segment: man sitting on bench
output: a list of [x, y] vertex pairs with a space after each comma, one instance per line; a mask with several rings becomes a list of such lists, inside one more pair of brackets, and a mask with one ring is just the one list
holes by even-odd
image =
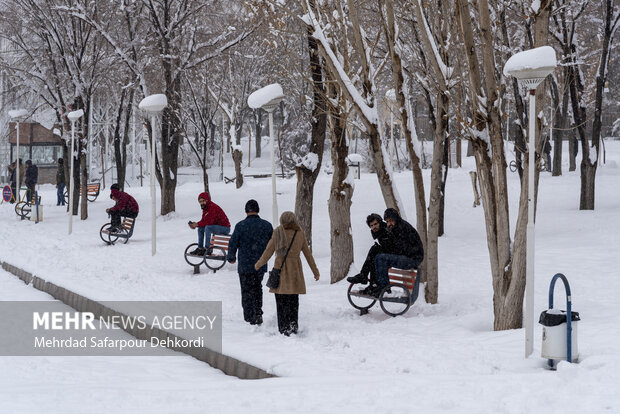
[[128, 194], [120, 190], [120, 186], [116, 183], [110, 187], [110, 198], [117, 202], [113, 208], [107, 208], [106, 211], [111, 217], [111, 226], [109, 230], [110, 233], [117, 233], [122, 231], [121, 226], [121, 217], [136, 218], [138, 214], [139, 210], [138, 204], [134, 198]]
[[389, 285], [388, 269], [391, 267], [402, 269], [417, 269], [423, 260], [424, 256], [424, 251], [422, 242], [418, 233], [412, 225], [406, 221], [402, 219], [396, 210], [392, 208], [387, 208], [384, 213], [384, 218], [388, 228], [392, 232], [394, 245], [391, 253], [381, 253], [377, 255], [375, 259], [376, 277], [377, 288], [374, 292], [375, 296], [379, 294], [383, 288]]
[[373, 213], [367, 217], [366, 222], [371, 231], [371, 235], [374, 240], [373, 244], [369, 250], [365, 261], [362, 267], [361, 272], [354, 276], [347, 278], [347, 282], [365, 284], [369, 282], [368, 276], [370, 276], [370, 283], [368, 287], [361, 292], [369, 294], [376, 289], [375, 257], [381, 253], [392, 253], [394, 245], [392, 233], [389, 231], [385, 222], [379, 214]]
[[[198, 229], [198, 248], [188, 254], [195, 255], [211, 255], [212, 249], [210, 248], [211, 234], [229, 235], [230, 231], [230, 223], [226, 215], [219, 205], [211, 201], [210, 193], [204, 192], [197, 197], [202, 210], [202, 219], [198, 222], [189, 222], [188, 224], [191, 229]], [[205, 248], [206, 241], [206, 250]]]

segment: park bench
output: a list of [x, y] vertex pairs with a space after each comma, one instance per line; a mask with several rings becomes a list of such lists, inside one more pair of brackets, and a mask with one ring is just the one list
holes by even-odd
[[184, 254], [187, 263], [194, 268], [194, 274], [200, 273], [200, 265], [204, 263], [206, 267], [214, 271], [214, 273], [225, 265], [228, 251], [228, 247], [231, 236], [227, 235], [212, 234], [210, 240], [211, 254], [195, 255], [190, 253], [198, 247], [198, 243], [193, 243], [186, 247]]
[[377, 296], [372, 296], [364, 293], [360, 290], [354, 289], [355, 284], [350, 285], [347, 292], [348, 299], [351, 305], [360, 311], [360, 315], [366, 314], [373, 305], [378, 301], [382, 310], [387, 314], [391, 316], [396, 316], [404, 314], [413, 304], [417, 298], [419, 290], [419, 281], [417, 269], [400, 269], [390, 267], [388, 271], [389, 285], [384, 288]]
[[[94, 202], [97, 198], [100, 193], [100, 185], [99, 181], [94, 183], [88, 183], [87, 186], [87, 198], [89, 202]], [[64, 198], [66, 203], [68, 203], [68, 189], [65, 189], [64, 194]], [[81, 192], [81, 186], [80, 188], [80, 194]]]
[[120, 227], [120, 231], [116, 232], [110, 232], [111, 223], [107, 223], [102, 226], [100, 230], [100, 237], [105, 243], [109, 245], [113, 245], [119, 239], [124, 239], [124, 243], [126, 244], [133, 234], [136, 219], [134, 218], [124, 217]]
[[[36, 204], [40, 205], [41, 201], [41, 197], [36, 192], [28, 201], [27, 198], [26, 191], [21, 199], [15, 206], [15, 212], [22, 220], [30, 218], [31, 211]], [[37, 200], [34, 200], [36, 196]]]

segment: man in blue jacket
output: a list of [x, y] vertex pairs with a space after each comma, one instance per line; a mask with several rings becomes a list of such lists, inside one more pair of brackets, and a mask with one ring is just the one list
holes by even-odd
[[231, 238], [229, 242], [227, 260], [234, 265], [236, 261], [237, 250], [239, 250], [239, 257], [238, 270], [240, 282], [243, 312], [245, 321], [253, 325], [262, 325], [262, 281], [267, 268], [266, 264], [257, 271], [253, 267], [260, 258], [272, 236], [273, 228], [269, 222], [259, 217], [259, 206], [256, 200], [250, 199], [245, 206], [246, 218], [236, 224]]

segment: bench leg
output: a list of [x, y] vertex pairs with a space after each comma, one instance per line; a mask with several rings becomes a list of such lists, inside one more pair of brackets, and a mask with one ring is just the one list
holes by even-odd
[[200, 265], [193, 265], [194, 269], [193, 274], [200, 274]]
[[365, 315], [369, 313], [369, 309], [367, 308], [363, 308], [365, 309], [360, 309], [360, 316], [361, 316]]

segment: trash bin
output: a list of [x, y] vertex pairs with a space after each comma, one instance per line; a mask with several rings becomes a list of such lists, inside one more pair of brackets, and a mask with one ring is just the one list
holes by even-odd
[[[567, 316], [566, 311], [557, 309], [549, 309], [542, 312], [539, 319], [539, 323], [543, 326], [542, 344], [541, 355], [544, 358], [558, 360], [567, 360], [567, 326]], [[578, 322], [580, 319], [578, 312], [571, 312], [571, 360], [575, 362], [578, 358]]]
[[347, 156], [347, 162], [350, 169], [352, 170], [354, 179], [360, 179], [361, 173], [361, 164], [363, 160], [363, 156], [359, 154], [352, 153]]

